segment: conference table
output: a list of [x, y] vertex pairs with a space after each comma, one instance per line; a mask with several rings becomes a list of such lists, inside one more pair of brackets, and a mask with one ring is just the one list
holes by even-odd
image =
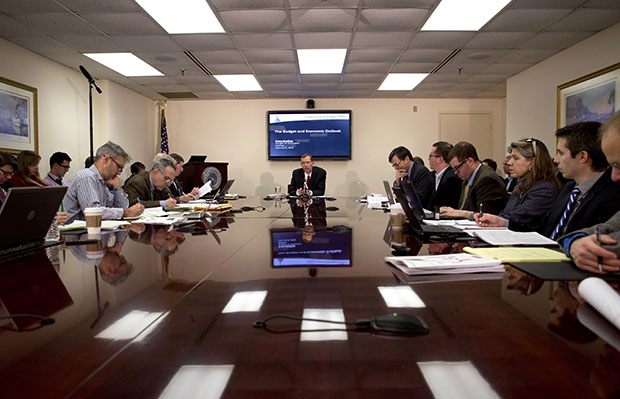
[[[580, 305], [574, 282], [537, 280], [507, 265], [505, 273], [410, 277], [398, 272], [384, 261], [385, 256], [460, 252], [464, 243], [422, 242], [392, 225], [390, 213], [369, 208], [354, 197], [317, 201], [308, 208], [282, 201], [251, 197], [231, 202], [236, 213], [211, 214], [208, 218], [175, 228], [136, 225], [130, 230], [105, 233], [101, 242], [80, 245], [85, 236], [66, 235], [67, 245], [48, 248], [0, 262], [0, 309], [4, 314], [31, 313], [56, 319], [54, 324], [42, 325], [35, 319], [7, 319], [0, 324], [0, 375], [3, 397], [38, 398], [138, 398], [247, 397], [286, 398], [325, 397], [356, 398], [414, 397], [419, 398], [607, 397], [620, 393], [620, 352], [581, 324], [576, 315]], [[285, 318], [270, 320], [266, 328], [255, 328], [254, 322], [278, 314], [351, 321], [395, 313], [417, 315], [429, 326], [428, 334], [397, 334]], [[393, 242], [410, 249], [394, 251]]]

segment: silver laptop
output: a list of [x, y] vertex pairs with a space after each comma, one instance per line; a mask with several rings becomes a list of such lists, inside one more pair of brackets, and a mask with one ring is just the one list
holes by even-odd
[[10, 188], [6, 197], [0, 208], [0, 252], [0, 258], [6, 257], [48, 246], [57, 245], [59, 241], [45, 242], [45, 236], [58, 210], [67, 190], [66, 186], [59, 187], [44, 187]]

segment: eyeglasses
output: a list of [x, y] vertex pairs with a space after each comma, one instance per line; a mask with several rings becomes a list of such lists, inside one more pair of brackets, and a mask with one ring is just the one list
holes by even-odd
[[455, 167], [452, 167], [453, 171], [456, 173], [458, 173], [460, 169], [464, 164], [467, 160], [466, 159], [464, 160]]
[[64, 168], [68, 170], [70, 167], [70, 165], [64, 165], [60, 164], [59, 166]]
[[123, 167], [116, 161], [112, 158], [110, 157], [111, 160], [115, 163], [118, 168], [118, 173], [122, 173], [123, 169]]
[[0, 169], [0, 170], [3, 174], [3, 175], [7, 177], [11, 177], [11, 176], [15, 175], [16, 172], [14, 171], [10, 172], [3, 169]]
[[[536, 149], [537, 139], [535, 138], [525, 138], [518, 141], [521, 142], [526, 142], [531, 144], [533, 148], [533, 151], [535, 157], [537, 152]], [[512, 145], [511, 145], [507, 147], [507, 151], [510, 155], [512, 153], [513, 147]]]
[[400, 164], [402, 161], [403, 160], [399, 160], [399, 161], [393, 164], [392, 165], [393, 168], [398, 168]]

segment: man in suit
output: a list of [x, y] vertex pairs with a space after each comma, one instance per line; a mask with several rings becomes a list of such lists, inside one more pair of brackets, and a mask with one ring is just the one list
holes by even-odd
[[405, 146], [400, 146], [393, 149], [388, 156], [388, 161], [395, 170], [395, 180], [394, 185], [399, 187], [401, 179], [407, 179], [411, 181], [421, 203], [424, 208], [428, 208], [430, 204], [433, 191], [433, 179], [428, 169], [424, 166], [413, 161], [413, 157], [410, 151]]
[[[561, 237], [559, 241], [578, 267], [587, 271], [597, 273], [620, 272], [620, 243], [620, 212], [616, 212], [610, 219], [605, 222], [578, 231], [567, 236]], [[602, 134], [602, 149], [611, 168], [611, 178], [615, 183], [620, 182], [620, 112], [616, 112], [611, 118], [607, 120], [600, 130]]]
[[326, 171], [319, 167], [315, 166], [311, 154], [305, 154], [301, 156], [301, 168], [297, 169], [293, 171], [289, 189], [289, 195], [293, 195], [299, 196], [305, 193], [309, 195], [320, 196], [324, 195], [325, 191], [326, 177]]
[[474, 221], [474, 212], [479, 212], [481, 205], [485, 213], [498, 214], [504, 207], [507, 198], [504, 181], [491, 169], [481, 164], [475, 148], [471, 143], [465, 142], [459, 142], [453, 148], [448, 156], [449, 162], [456, 175], [463, 181], [461, 194], [458, 209], [450, 207], [443, 207], [439, 210], [441, 216], [453, 218], [467, 218]]
[[504, 181], [506, 185], [506, 191], [511, 194], [516, 185], [517, 181], [517, 179], [510, 176], [510, 168], [508, 162], [511, 158], [510, 154], [506, 156], [503, 162], [503, 170], [505, 175], [507, 176], [504, 180]]
[[50, 158], [49, 162], [50, 166], [50, 170], [46, 177], [42, 181], [49, 186], [68, 186], [68, 182], [64, 178], [70, 167], [71, 157], [70, 159], [69, 155], [63, 152], [55, 152]]
[[183, 157], [176, 153], [169, 154], [176, 162], [175, 169], [175, 174], [176, 176], [170, 186], [170, 189], [173, 195], [178, 198], [182, 202], [184, 202], [182, 197], [186, 197], [188, 199], [195, 199], [199, 192], [199, 187], [194, 187], [191, 192], [192, 193], [186, 194], [184, 191], [178, 179], [178, 177], [183, 171], [184, 160]]
[[140, 203], [146, 207], [173, 207], [177, 205], [176, 199], [172, 197], [169, 187], [175, 176], [175, 160], [168, 155], [164, 154], [158, 154], [155, 158], [151, 169], [148, 173], [144, 172], [133, 177], [127, 182], [125, 189], [129, 197], [129, 201], [130, 205]]
[[440, 141], [433, 144], [432, 148], [429, 155], [429, 163], [432, 170], [431, 175], [434, 181], [433, 192], [429, 209], [434, 210], [442, 206], [449, 206], [454, 208], [458, 207], [462, 185], [462, 181], [454, 173], [448, 162], [448, 156], [453, 146], [445, 141]]

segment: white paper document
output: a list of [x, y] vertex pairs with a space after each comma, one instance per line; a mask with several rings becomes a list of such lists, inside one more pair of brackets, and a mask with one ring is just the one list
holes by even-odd
[[198, 195], [199, 198], [202, 197], [212, 191], [211, 185], [210, 181], [208, 181], [201, 187], [200, 187]]
[[169, 226], [179, 224], [186, 221], [188, 218], [181, 216], [169, 216], [165, 217], [145, 217], [132, 221], [132, 223], [141, 224], [161, 225], [165, 225]]
[[391, 264], [408, 275], [441, 274], [476, 273], [483, 272], [504, 272], [504, 267], [499, 260], [482, 257], [464, 253], [458, 254], [418, 256], [386, 257], [385, 261]]
[[620, 295], [603, 279], [596, 277], [590, 277], [585, 279], [579, 284], [578, 289], [579, 294], [595, 309], [618, 329], [620, 329]]
[[505, 230], [474, 230], [473, 235], [492, 245], [502, 246], [503, 245], [527, 245], [531, 246], [558, 245], [558, 243], [535, 232], [515, 232], [507, 229]]
[[[130, 222], [121, 220], [102, 220], [101, 230], [114, 230], [126, 225], [130, 225]], [[62, 225], [58, 225], [59, 231], [66, 231], [86, 228], [86, 222], [79, 220], [75, 220], [70, 224]]]

